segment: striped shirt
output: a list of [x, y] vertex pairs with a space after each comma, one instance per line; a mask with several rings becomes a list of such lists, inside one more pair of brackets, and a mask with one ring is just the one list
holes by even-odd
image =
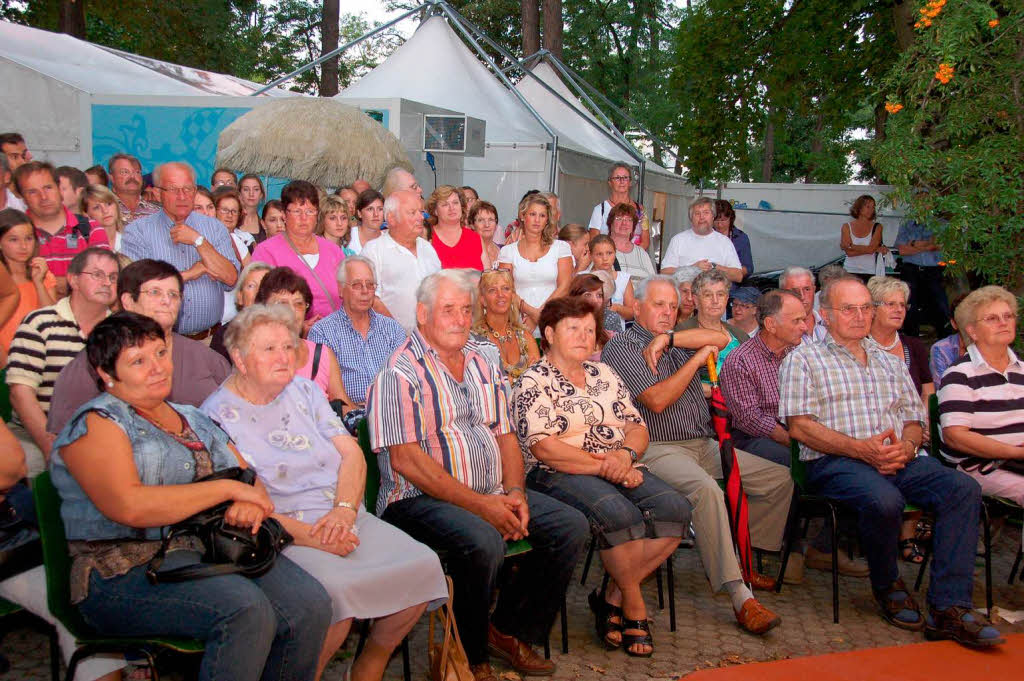
[[[794, 416], [810, 416], [823, 426], [856, 439], [863, 439], [880, 434], [891, 428], [899, 439], [906, 423], [916, 421], [923, 424], [926, 417], [922, 401], [901, 358], [897, 358], [866, 338], [860, 341], [867, 355], [866, 365], [861, 365], [850, 351], [827, 335], [821, 343], [803, 343], [787, 355], [781, 366], [779, 379], [780, 397], [778, 416], [783, 419]], [[817, 459], [827, 455], [800, 443], [800, 458], [805, 461]]]
[[129, 209], [125, 203], [115, 194], [119, 210], [125, 225], [129, 224], [140, 218], [156, 214], [163, 210], [160, 205], [139, 198], [138, 202], [134, 210]]
[[[71, 309], [69, 297], [65, 297], [52, 306], [43, 307], [28, 314], [18, 328], [11, 345], [6, 370], [7, 385], [24, 385], [33, 389], [44, 414], [48, 413], [55, 383], [60, 372], [84, 348], [85, 339]], [[15, 415], [16, 423], [21, 421]]]
[[[198, 249], [190, 244], [179, 244], [172, 242], [169, 233], [174, 223], [167, 213], [162, 210], [156, 214], [141, 218], [128, 225], [124, 232], [122, 240], [122, 253], [133, 261], [145, 258], [165, 261], [183, 272], [200, 261]], [[185, 283], [179, 317], [175, 330], [182, 335], [192, 335], [205, 331], [221, 321], [224, 302], [224, 293], [232, 288], [206, 274]], [[194, 211], [185, 219], [185, 224], [194, 229], [215, 247], [217, 252], [231, 263], [237, 272], [240, 265], [235, 253], [229, 233], [220, 221]]]
[[710, 437], [714, 434], [710, 424], [710, 414], [700, 381], [695, 375], [679, 398], [658, 414], [645, 407], [639, 397], [644, 391], [671, 376], [690, 360], [694, 353], [678, 348], [669, 349], [662, 354], [657, 366], [658, 375], [652, 374], [643, 357], [643, 351], [653, 339], [653, 334], [639, 324], [634, 324], [631, 328], [613, 337], [605, 346], [600, 359], [616, 371], [629, 391], [636, 406], [648, 428], [651, 442], [687, 440]]
[[415, 331], [389, 359], [369, 389], [367, 397], [367, 419], [371, 444], [378, 457], [381, 485], [377, 511], [379, 515], [392, 502], [423, 495], [421, 491], [393, 469], [387, 447], [417, 442], [425, 453], [454, 478], [476, 492], [484, 494], [502, 493], [502, 460], [496, 437], [511, 432], [508, 387], [500, 369], [471, 347], [462, 349], [465, 360], [463, 379], [459, 381], [451, 374], [436, 352], [419, 333]]
[[[70, 263], [74, 256], [90, 247], [98, 247], [111, 248], [105, 230], [96, 222], [84, 216], [79, 216], [64, 208], [65, 224], [58, 232], [52, 234], [36, 227], [35, 232], [39, 242], [39, 255], [45, 259], [48, 267], [54, 276], [66, 277]], [[89, 228], [89, 235], [87, 239], [82, 237], [82, 232], [78, 229], [79, 217], [88, 222]]]
[[[989, 437], [1002, 443], [1017, 446], [1024, 445], [1024, 365], [1011, 349], [1007, 350], [1010, 362], [1005, 372], [1000, 372], [989, 365], [976, 346], [971, 344], [965, 355], [952, 364], [942, 377], [942, 386], [938, 393], [940, 421], [941, 427], [964, 426], [976, 433]], [[943, 446], [943, 453], [951, 460], [959, 462], [964, 456]]]
[[315, 343], [323, 343], [333, 350], [340, 366], [342, 382], [349, 397], [357, 403], [365, 403], [367, 390], [381, 368], [392, 354], [407, 338], [407, 334], [397, 321], [369, 310], [369, 328], [365, 338], [355, 329], [343, 304], [338, 310], [315, 323], [308, 333], [308, 340]]
[[732, 419], [732, 427], [749, 437], [758, 438], [768, 438], [778, 423], [779, 385], [779, 369], [788, 350], [780, 356], [770, 350], [758, 334], [742, 344], [730, 353], [724, 362], [720, 379], [723, 396]]

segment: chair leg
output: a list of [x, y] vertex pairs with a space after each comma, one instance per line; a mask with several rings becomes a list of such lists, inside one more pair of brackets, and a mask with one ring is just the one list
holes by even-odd
[[932, 556], [932, 545], [930, 542], [925, 549], [924, 556], [915, 581], [914, 590], [916, 591], [920, 591], [928, 563]]
[[763, 553], [760, 549], [755, 549], [756, 563], [757, 572], [763, 574], [764, 571], [763, 566]]
[[595, 543], [592, 537], [589, 546], [581, 576], [580, 585], [585, 585], [595, 551]]
[[412, 681], [411, 670], [409, 647], [409, 640], [407, 635], [403, 640], [401, 645], [402, 649], [402, 653], [403, 675], [404, 681]]
[[1021, 565], [1022, 559], [1024, 559], [1024, 550], [1018, 550], [1015, 560], [1011, 568], [1008, 580], [1008, 584], [1012, 585], [1015, 578]]
[[549, 661], [551, 657], [550, 644], [550, 634], [545, 639], [543, 649], [544, 647], [544, 658]]
[[675, 633], [676, 629], [676, 608], [674, 590], [674, 568], [671, 554], [667, 559], [667, 585], [669, 604], [669, 609], [670, 631]]
[[780, 569], [777, 576], [775, 589], [776, 593], [780, 593], [782, 586], [790, 552], [794, 543], [796, 543], [796, 533], [800, 531], [799, 518], [799, 493], [795, 490], [792, 498], [783, 537], [783, 542], [780, 553], [781, 557]]
[[567, 604], [564, 596], [563, 598], [560, 610], [560, 616], [562, 653], [567, 655], [569, 651], [568, 640]]
[[832, 586], [833, 620], [837, 625], [839, 621], [838, 566], [838, 525], [835, 505], [829, 503], [829, 514], [826, 515], [826, 522], [830, 525], [829, 529], [832, 537], [832, 563], [831, 567], [832, 575]]
[[369, 633], [370, 624], [370, 620], [361, 620], [359, 624], [359, 637], [354, 657], [357, 657], [361, 654]]
[[50, 671], [51, 681], [60, 681], [60, 654], [58, 638], [56, 628], [50, 626], [48, 636], [50, 663]]
[[665, 606], [664, 599], [663, 585], [662, 581], [661, 566], [655, 569], [655, 575], [658, 598], [658, 606], [660, 610], [663, 610]]
[[992, 548], [991, 543], [991, 534], [990, 519], [987, 512], [984, 508], [983, 503], [983, 525], [985, 552], [984, 558], [985, 584], [987, 616], [991, 619], [991, 613], [993, 605], [992, 584], [991, 552]]

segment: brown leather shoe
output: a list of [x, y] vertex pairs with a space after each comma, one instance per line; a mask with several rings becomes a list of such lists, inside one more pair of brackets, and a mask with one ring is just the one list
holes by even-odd
[[771, 591], [775, 589], [776, 583], [776, 579], [760, 573], [754, 572], [751, 578], [751, 586], [754, 590]]
[[474, 676], [474, 681], [498, 681], [497, 677], [494, 673], [489, 663], [482, 663], [475, 665], [471, 665], [471, 670]]
[[769, 610], [753, 598], [749, 598], [744, 603], [740, 611], [735, 613], [737, 620], [742, 628], [755, 635], [760, 635], [765, 633], [781, 623], [781, 618]]
[[505, 635], [498, 631], [492, 624], [488, 626], [488, 649], [491, 654], [505, 661], [516, 671], [525, 675], [548, 676], [554, 673], [556, 667], [555, 663], [540, 656], [528, 645], [512, 636]]

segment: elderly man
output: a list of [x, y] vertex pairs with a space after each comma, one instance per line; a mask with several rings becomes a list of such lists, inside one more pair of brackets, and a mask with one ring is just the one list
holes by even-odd
[[158, 166], [154, 173], [155, 180], [161, 187], [162, 212], [134, 221], [126, 228], [122, 241], [122, 253], [132, 260], [148, 258], [172, 263], [181, 273], [185, 284], [180, 318], [177, 327], [178, 333], [209, 345], [211, 335], [219, 328], [223, 311], [224, 293], [234, 287], [239, 267], [230, 236], [221, 222], [192, 210], [196, 191], [195, 172], [188, 164], [171, 162]]
[[397, 320], [407, 332], [411, 333], [416, 327], [416, 288], [423, 279], [441, 269], [441, 263], [432, 245], [421, 236], [424, 230], [419, 194], [413, 191], [396, 191], [385, 200], [384, 215], [390, 226], [389, 230], [365, 245], [361, 254], [372, 262], [377, 276], [377, 298], [374, 305], [376, 310]]
[[[461, 270], [444, 270], [422, 280], [417, 291], [416, 318], [419, 326], [385, 364], [369, 391], [367, 402], [371, 443], [380, 461], [381, 485], [378, 508], [385, 519], [436, 550], [444, 551], [454, 584], [454, 608], [466, 654], [477, 681], [496, 681], [488, 661], [488, 651], [508, 661], [520, 674], [553, 674], [555, 664], [540, 657], [529, 646], [544, 643], [590, 531], [582, 513], [545, 495], [525, 489], [523, 460], [508, 409], [508, 384], [498, 367], [467, 346], [476, 287], [473, 279]], [[533, 550], [523, 557], [513, 581], [503, 586], [490, 625], [488, 616], [508, 540], [528, 537]]]
[[22, 199], [13, 192], [10, 187], [13, 182], [13, 174], [9, 160], [5, 154], [0, 154], [0, 210], [10, 208], [25, 211], [26, 206]]
[[[992, 646], [1005, 641], [981, 614], [972, 611], [973, 574], [981, 501], [980, 486], [966, 474], [944, 466], [932, 457], [918, 457], [926, 415], [921, 400], [901, 360], [867, 339], [875, 309], [869, 291], [859, 279], [848, 277], [829, 283], [820, 300], [830, 332], [821, 343], [803, 343], [788, 355], [781, 365], [779, 418], [786, 419], [791, 437], [800, 442], [800, 459], [806, 462], [809, 489], [846, 505], [857, 513], [860, 541], [868, 559], [872, 589], [885, 620], [902, 629], [924, 630], [928, 639], [952, 639], [969, 646]], [[923, 616], [899, 574], [897, 551], [904, 506], [909, 501], [935, 514], [932, 576], [927, 594], [929, 617]]]
[[418, 182], [413, 174], [401, 167], [395, 167], [388, 172], [382, 188], [382, 194], [387, 197], [396, 192], [401, 191], [405, 191], [414, 192], [422, 203], [422, 189]]
[[390, 356], [407, 338], [406, 332], [398, 322], [391, 318], [378, 313], [372, 309], [377, 286], [374, 265], [368, 258], [359, 255], [347, 257], [338, 269], [337, 278], [342, 305], [338, 310], [315, 323], [308, 333], [308, 340], [315, 343], [323, 343], [333, 350], [340, 366], [342, 382], [349, 397], [360, 407], [365, 403], [367, 390], [375, 377]]
[[105, 230], [86, 216], [76, 214], [63, 206], [56, 171], [51, 164], [35, 161], [30, 161], [21, 165], [15, 173], [15, 182], [28, 208], [27, 213], [35, 229], [39, 244], [39, 255], [45, 259], [50, 270], [57, 279], [59, 297], [67, 294], [67, 279], [68, 265], [75, 255], [91, 247], [110, 247]]
[[793, 293], [799, 297], [804, 307], [806, 328], [802, 337], [802, 342], [821, 342], [828, 333], [822, 318], [815, 308], [816, 288], [814, 276], [810, 270], [799, 266], [790, 266], [785, 268], [779, 278], [779, 288]]
[[677, 234], [671, 240], [662, 263], [662, 274], [671, 274], [680, 266], [693, 265], [704, 271], [711, 269], [720, 269], [731, 282], [738, 283], [743, 279], [743, 270], [734, 246], [730, 238], [714, 230], [714, 216], [713, 201], [705, 196], [693, 202], [688, 210], [692, 229]]
[[108, 167], [112, 191], [116, 196], [120, 212], [125, 225], [129, 224], [140, 218], [160, 213], [160, 205], [142, 199], [143, 183], [143, 178], [140, 160], [122, 152], [111, 157], [108, 163]]
[[76, 255], [68, 267], [68, 280], [72, 294], [54, 304], [29, 313], [17, 330], [9, 351], [6, 377], [15, 414], [12, 428], [26, 453], [31, 477], [44, 470], [55, 436], [46, 430], [46, 421], [58, 374], [84, 346], [86, 338], [95, 326], [109, 314], [109, 306], [114, 302], [120, 263], [109, 249], [89, 248]]
[[[173, 403], [200, 406], [230, 374], [230, 365], [223, 357], [201, 343], [171, 332], [180, 310], [183, 283], [181, 275], [174, 266], [162, 261], [143, 259], [130, 264], [123, 269], [117, 283], [118, 296], [122, 309], [150, 317], [157, 321], [164, 330], [173, 365], [171, 393], [167, 399]], [[99, 394], [96, 376], [83, 350], [62, 369], [56, 381], [47, 419], [47, 432], [58, 434], [78, 407]]]
[[237, 176], [232, 170], [225, 168], [216, 168], [211, 177], [211, 190], [214, 191], [222, 187], [227, 187], [233, 189], [237, 189]]
[[[685, 496], [692, 505], [697, 548], [714, 592], [724, 589], [729, 593], [737, 620], [750, 633], [761, 634], [778, 625], [781, 619], [757, 601], [743, 581], [732, 540], [724, 496], [716, 480], [723, 477], [719, 448], [710, 425], [710, 413], [697, 373], [709, 356], [730, 341], [723, 333], [701, 329], [672, 332], [678, 307], [678, 294], [673, 278], [660, 274], [636, 284], [634, 305], [635, 323], [631, 329], [612, 338], [602, 351], [601, 360], [613, 367], [627, 386], [648, 427], [651, 441], [643, 461], [651, 471]], [[747, 453], [736, 451], [750, 506], [750, 528], [753, 545], [772, 551], [780, 549], [793, 489], [788, 469]], [[775, 581], [758, 573], [751, 579], [755, 589], [773, 589]], [[644, 360], [644, 351], [656, 340], [654, 373]]]

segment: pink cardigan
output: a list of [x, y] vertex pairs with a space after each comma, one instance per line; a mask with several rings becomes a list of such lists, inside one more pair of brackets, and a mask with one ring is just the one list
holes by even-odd
[[291, 248], [285, 238], [283, 232], [257, 245], [252, 255], [252, 260], [267, 263], [274, 267], [288, 267], [306, 280], [313, 294], [312, 314], [324, 317], [339, 309], [340, 301], [336, 276], [338, 268], [344, 258], [344, 254], [338, 246], [319, 236], [315, 237], [318, 245], [319, 261], [313, 269], [326, 287], [330, 297], [326, 295], [322, 286], [312, 274], [307, 266]]

